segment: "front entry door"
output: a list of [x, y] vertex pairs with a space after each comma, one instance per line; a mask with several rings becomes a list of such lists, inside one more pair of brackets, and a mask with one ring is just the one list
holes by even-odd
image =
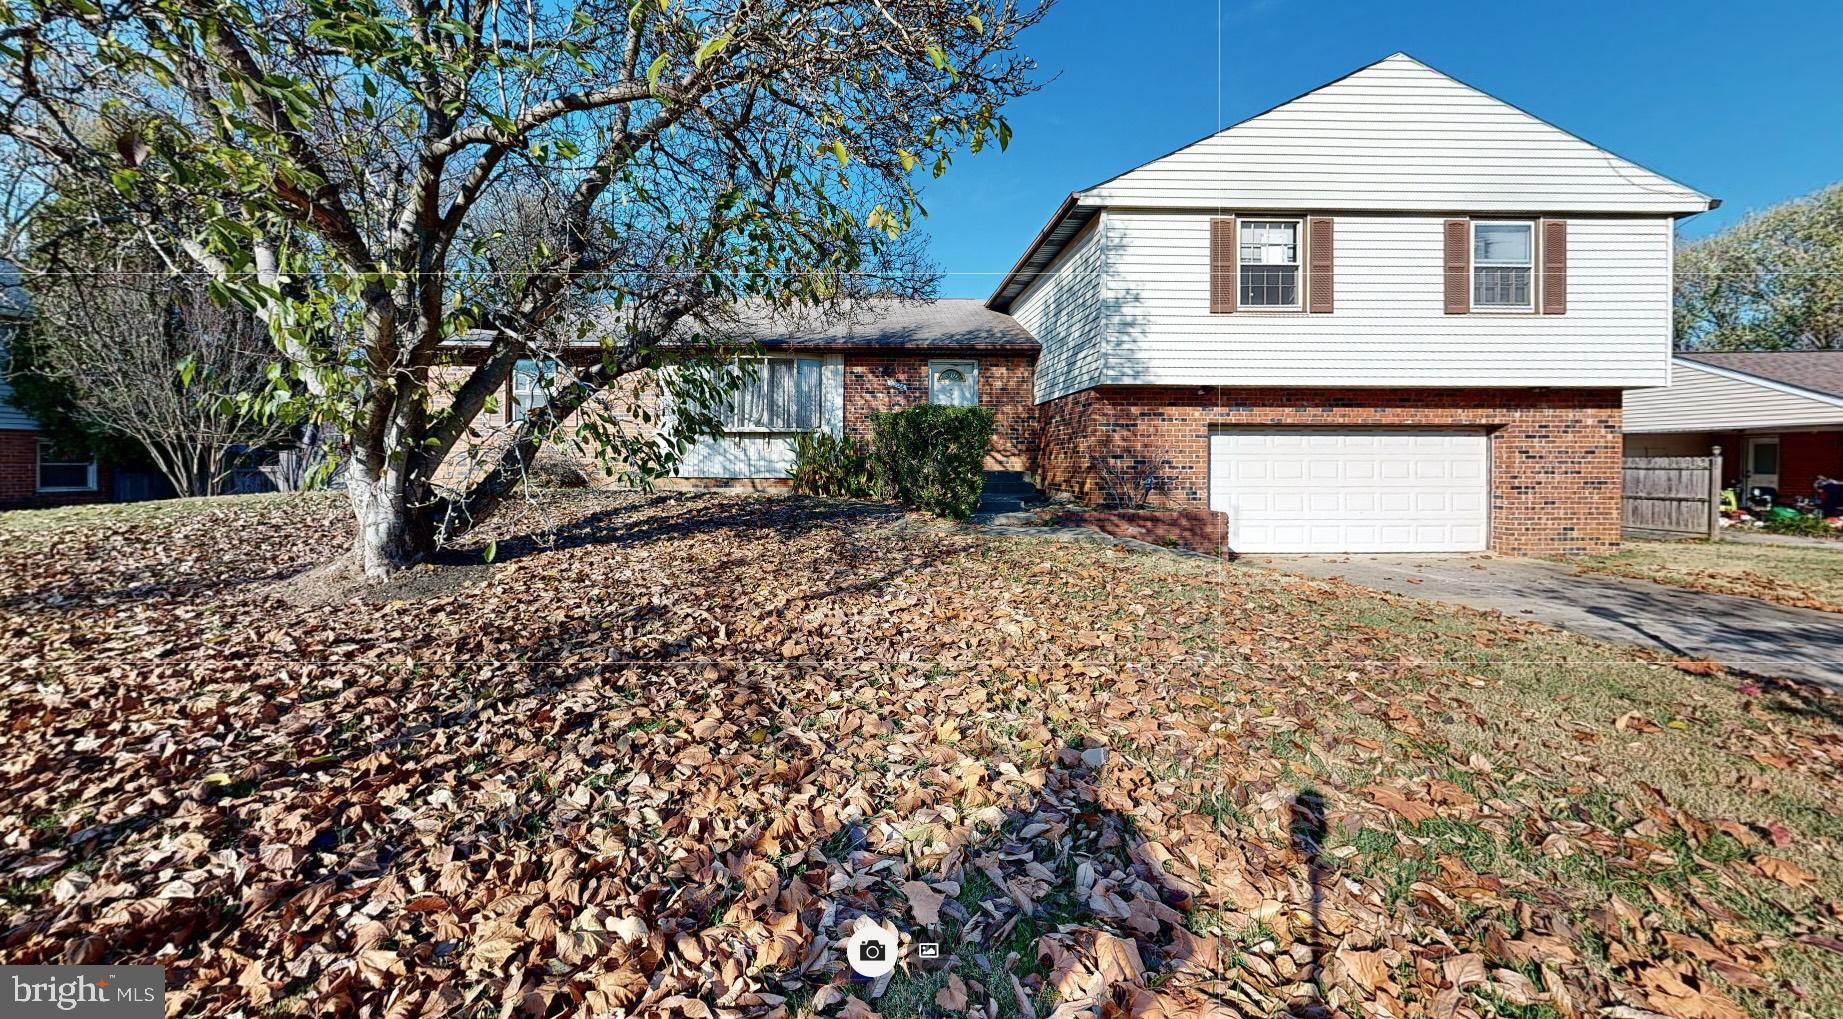
[[1779, 462], [1780, 446], [1778, 437], [1756, 437], [1748, 439], [1748, 462], [1747, 487], [1766, 487], [1779, 488]]
[[978, 406], [978, 392], [977, 361], [934, 361], [929, 364], [930, 376], [929, 402], [933, 404], [960, 407]]

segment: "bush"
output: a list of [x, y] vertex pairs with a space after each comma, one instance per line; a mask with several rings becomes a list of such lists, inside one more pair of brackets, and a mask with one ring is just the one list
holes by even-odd
[[838, 437], [825, 432], [802, 433], [796, 437], [794, 466], [788, 471], [797, 494], [850, 498], [870, 498], [876, 490], [869, 448], [862, 440], [848, 436]]
[[993, 412], [986, 408], [924, 405], [898, 412], [872, 414], [874, 462], [880, 494], [912, 509], [917, 509], [954, 519], [967, 519], [978, 504], [984, 481], [983, 469], [993, 430]]
[[527, 478], [533, 487], [551, 489], [580, 489], [590, 487], [591, 480], [580, 459], [560, 449], [546, 448], [539, 451], [527, 472]]
[[1838, 531], [1826, 524], [1822, 518], [1811, 514], [1801, 514], [1794, 517], [1784, 517], [1768, 516], [1763, 520], [1761, 529], [1769, 533], [1795, 536], [1829, 538], [1838, 536]]

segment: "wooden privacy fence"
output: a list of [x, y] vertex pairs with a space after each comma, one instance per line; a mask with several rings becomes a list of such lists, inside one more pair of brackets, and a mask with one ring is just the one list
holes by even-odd
[[1717, 446], [1710, 457], [1625, 457], [1624, 461], [1623, 530], [1633, 536], [1680, 538], [1688, 537], [1717, 538], [1719, 529], [1722, 476], [1720, 450]]

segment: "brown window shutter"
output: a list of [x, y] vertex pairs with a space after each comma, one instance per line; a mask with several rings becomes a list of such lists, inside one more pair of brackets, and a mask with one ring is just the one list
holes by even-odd
[[1334, 311], [1334, 236], [1333, 219], [1326, 217], [1313, 217], [1308, 219], [1307, 241], [1309, 264], [1307, 311], [1312, 314], [1328, 314]]
[[1470, 260], [1470, 236], [1469, 219], [1449, 219], [1444, 222], [1444, 310], [1446, 314], [1467, 314], [1470, 309], [1471, 269]]
[[1541, 224], [1541, 247], [1542, 271], [1540, 301], [1540, 313], [1546, 315], [1566, 314], [1567, 302], [1567, 222], [1563, 220], [1543, 220]]
[[1237, 309], [1237, 238], [1234, 218], [1215, 218], [1210, 221], [1210, 310], [1212, 314], [1234, 313]]

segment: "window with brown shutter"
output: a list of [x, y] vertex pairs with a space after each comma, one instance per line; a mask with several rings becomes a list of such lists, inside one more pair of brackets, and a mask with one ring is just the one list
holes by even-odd
[[1210, 313], [1215, 314], [1234, 313], [1237, 307], [1236, 279], [1237, 245], [1236, 225], [1234, 218], [1215, 218], [1210, 221]]
[[1567, 222], [1563, 220], [1543, 220], [1540, 245], [1541, 271], [1540, 313], [1546, 315], [1566, 314], [1567, 298]]
[[1470, 293], [1471, 285], [1470, 254], [1471, 238], [1469, 221], [1464, 219], [1449, 219], [1444, 222], [1444, 313], [1449, 314], [1466, 314], [1470, 309]]
[[1307, 310], [1313, 314], [1330, 314], [1334, 308], [1334, 237], [1333, 220], [1325, 217], [1313, 217], [1308, 220], [1308, 250], [1309, 268]]

